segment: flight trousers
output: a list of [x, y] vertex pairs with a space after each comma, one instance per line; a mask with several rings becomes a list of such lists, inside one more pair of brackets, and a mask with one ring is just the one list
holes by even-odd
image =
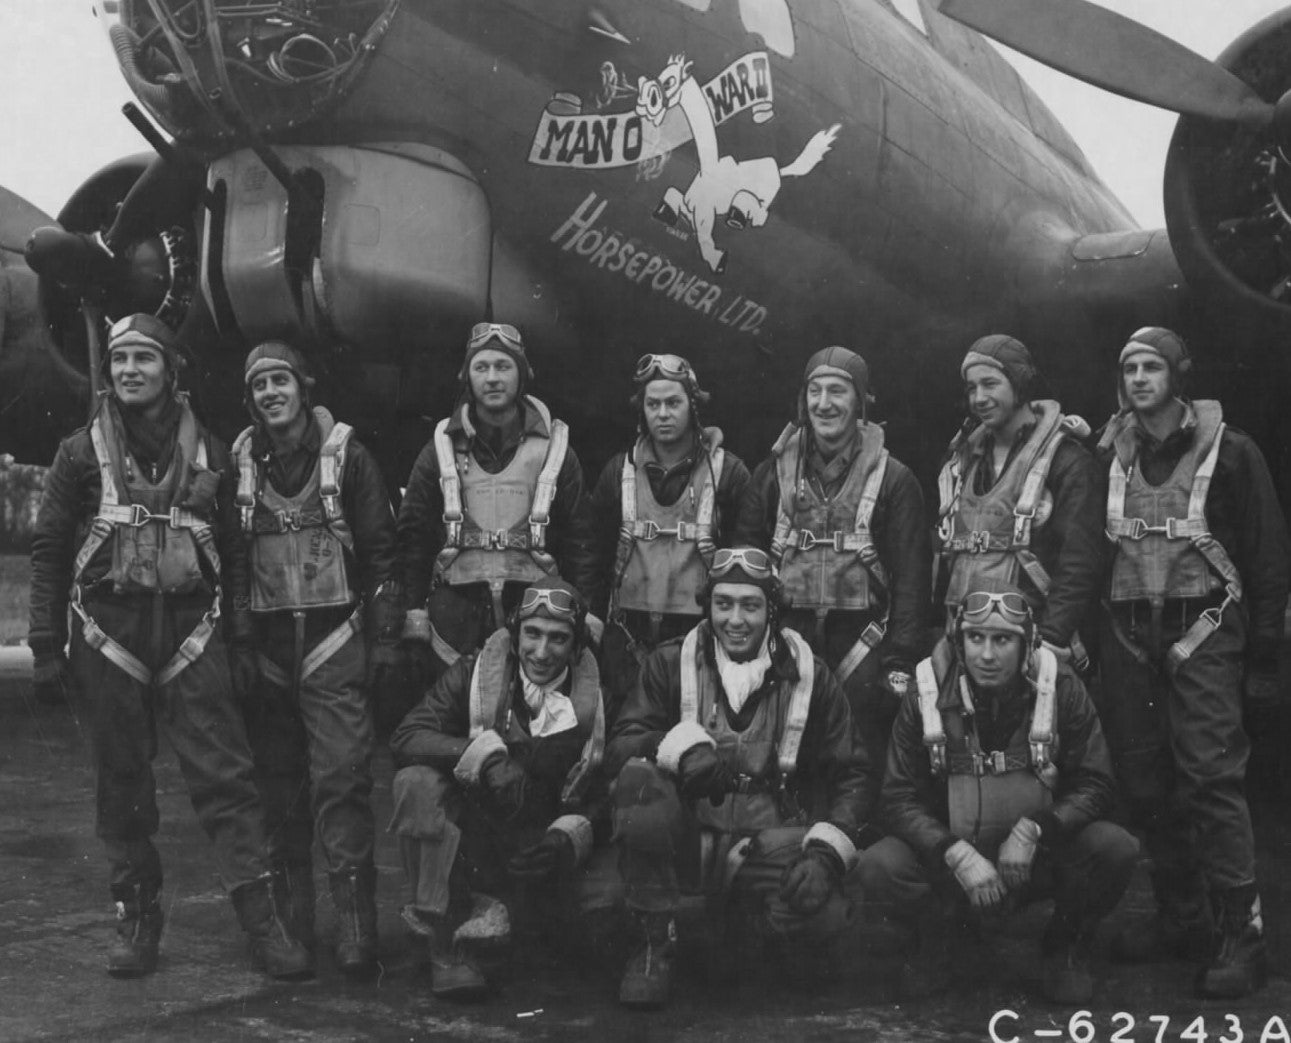
[[264, 804], [270, 854], [275, 863], [310, 865], [313, 840], [317, 835], [329, 874], [372, 866], [375, 829], [371, 800], [373, 781], [371, 764], [375, 740], [374, 717], [365, 687], [366, 651], [363, 635], [355, 632], [336, 652], [301, 681], [297, 692], [290, 682], [295, 667], [291, 645], [262, 645], [259, 654], [269, 661], [270, 668], [262, 671], [256, 691], [249, 696], [245, 712], [255, 764], [255, 779]]
[[1242, 724], [1242, 686], [1247, 624], [1242, 606], [1231, 606], [1224, 612], [1220, 627], [1171, 675], [1163, 664], [1164, 651], [1186, 631], [1205, 605], [1179, 600], [1167, 601], [1161, 615], [1159, 640], [1153, 644], [1150, 615], [1146, 601], [1114, 606], [1101, 639], [1102, 689], [1097, 705], [1131, 823], [1142, 830], [1157, 872], [1174, 882], [1194, 881], [1212, 891], [1228, 890], [1255, 882], [1254, 838], [1244, 783], [1251, 742]]
[[684, 895], [705, 894], [711, 901], [730, 903], [755, 926], [768, 934], [795, 939], [827, 939], [842, 933], [851, 923], [851, 905], [840, 894], [816, 913], [804, 914], [791, 909], [779, 896], [783, 871], [799, 857], [808, 825], [790, 824], [751, 832], [751, 842], [742, 855], [730, 853], [745, 836], [709, 830], [697, 820], [689, 802], [681, 796], [676, 782], [648, 760], [633, 757], [621, 770], [614, 796], [614, 836], [620, 850], [619, 862], [627, 908], [642, 913], [676, 913]]
[[[157, 753], [159, 726], [174, 750], [198, 821], [214, 845], [216, 869], [227, 891], [251, 882], [269, 872], [263, 809], [253, 780], [253, 763], [243, 720], [233, 694], [225, 645], [217, 628], [200, 656], [166, 685], [143, 685], [87, 644], [79, 626], [72, 626], [71, 662], [77, 681], [73, 704], [91, 751], [96, 780], [96, 832], [105, 844], [113, 893], [141, 885], [159, 888], [163, 870], [153, 839], [160, 825], [152, 763]], [[117, 595], [88, 597], [85, 608], [101, 628], [155, 673], [165, 665], [210, 607], [210, 595]]]
[[[1031, 879], [1015, 900], [1019, 907], [1037, 899], [1054, 897], [1054, 921], [1070, 924], [1073, 934], [1086, 934], [1116, 906], [1130, 881], [1140, 847], [1132, 835], [1116, 824], [1101, 820], [1087, 825], [1072, 836], [1037, 852]], [[893, 918], [914, 920], [936, 894], [945, 905], [968, 901], [949, 869], [943, 866], [929, 867], [908, 844], [896, 836], [886, 836], [862, 852], [856, 870], [867, 901], [888, 906]]]

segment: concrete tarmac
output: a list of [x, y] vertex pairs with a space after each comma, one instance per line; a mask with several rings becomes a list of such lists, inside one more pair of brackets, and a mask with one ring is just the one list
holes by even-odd
[[[624, 1011], [614, 999], [625, 950], [611, 938], [571, 962], [538, 941], [518, 949], [489, 1001], [468, 1007], [437, 1002], [398, 922], [403, 880], [393, 837], [378, 833], [381, 974], [369, 983], [346, 982], [325, 952], [333, 930], [331, 902], [320, 870], [318, 923], [323, 951], [316, 981], [278, 985], [252, 969], [231, 907], [214, 876], [208, 843], [196, 823], [171, 752], [163, 747], [157, 765], [167, 919], [158, 973], [138, 981], [117, 981], [104, 974], [104, 956], [113, 927], [103, 856], [93, 829], [94, 784], [83, 739], [68, 707], [39, 705], [32, 698], [27, 650], [10, 648], [0, 654], [0, 1041], [59, 1040], [347, 1041], [370, 1040], [686, 1040], [844, 1040], [853, 1041], [1086, 1040], [1160, 1040], [1291, 1040], [1291, 818], [1280, 795], [1255, 803], [1263, 900], [1273, 954], [1273, 979], [1257, 997], [1236, 1003], [1194, 1000], [1190, 994], [1193, 969], [1182, 962], [1129, 968], [1106, 963], [1107, 936], [1116, 924], [1103, 924], [1096, 949], [1097, 994], [1084, 1021], [1041, 999], [1038, 937], [1047, 916], [1047, 903], [986, 927], [982, 940], [961, 947], [960, 973], [946, 994], [913, 1006], [895, 1001], [895, 957], [863, 952], [859, 940], [836, 966], [838, 981], [792, 984], [774, 961], [747, 953], [737, 985], [709, 985], [691, 958], [683, 959], [669, 1008], [656, 1012]], [[376, 815], [379, 828], [389, 819], [391, 768], [384, 753], [377, 763]], [[1151, 906], [1142, 869], [1113, 919], [1118, 922]]]

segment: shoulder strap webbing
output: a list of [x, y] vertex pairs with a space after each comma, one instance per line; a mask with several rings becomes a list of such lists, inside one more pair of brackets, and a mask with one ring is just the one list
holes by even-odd
[[457, 468], [456, 455], [448, 432], [449, 418], [444, 418], [437, 424], [432, 437], [439, 471], [439, 480], [443, 501], [443, 520], [446, 530], [445, 548], [460, 548], [463, 517], [460, 480]]
[[252, 450], [253, 426], [247, 426], [237, 437], [232, 445], [231, 452], [238, 466], [238, 484], [235, 499], [239, 512], [242, 529], [246, 534], [254, 533], [254, 514], [258, 477]]
[[683, 641], [680, 658], [680, 703], [679, 722], [692, 721], [698, 723], [700, 718], [698, 687], [699, 658], [700, 653], [699, 640], [702, 624], [690, 629]]
[[923, 742], [928, 752], [933, 775], [944, 774], [947, 768], [946, 755], [946, 737], [939, 707], [939, 686], [932, 658], [922, 659], [916, 666], [915, 677], [923, 735]]
[[791, 692], [782, 735], [777, 754], [779, 768], [782, 778], [788, 778], [796, 771], [799, 752], [810, 711], [811, 699], [815, 677], [815, 661], [810, 646], [797, 632], [789, 628], [783, 628], [782, 632], [793, 652], [798, 673], [798, 678]]
[[1042, 646], [1033, 653], [1032, 661], [1036, 666], [1036, 698], [1033, 710], [1029, 741], [1032, 766], [1037, 769], [1045, 768], [1051, 763], [1056, 713], [1056, 698], [1057, 658], [1051, 650]]

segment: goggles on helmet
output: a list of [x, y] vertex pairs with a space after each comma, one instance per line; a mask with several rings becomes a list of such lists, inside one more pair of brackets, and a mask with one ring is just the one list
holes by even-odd
[[636, 382], [643, 383], [651, 379], [666, 379], [691, 384], [697, 383], [693, 369], [687, 360], [675, 354], [645, 354], [638, 359], [635, 374]]
[[529, 587], [523, 593], [518, 611], [526, 617], [544, 605], [552, 614], [554, 618], [573, 621], [578, 616], [578, 601], [570, 592], [560, 589], [537, 589]]
[[517, 350], [524, 351], [524, 346], [519, 331], [515, 326], [505, 323], [480, 322], [473, 326], [467, 344], [468, 349], [476, 349], [496, 339]]
[[710, 574], [714, 580], [719, 580], [725, 575], [738, 568], [754, 578], [772, 578], [774, 574], [771, 558], [766, 552], [757, 548], [747, 547], [745, 548], [725, 548], [717, 550], [714, 554]]
[[1006, 621], [1019, 625], [1029, 624], [1032, 618], [1030, 606], [1021, 594], [1014, 592], [995, 593], [987, 592], [973, 592], [966, 596], [962, 604], [963, 621], [970, 625], [984, 623], [997, 606], [1001, 615]]

